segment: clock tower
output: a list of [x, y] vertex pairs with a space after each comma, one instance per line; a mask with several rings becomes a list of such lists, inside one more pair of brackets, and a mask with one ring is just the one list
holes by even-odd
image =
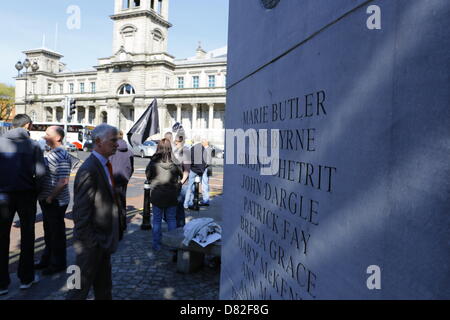
[[115, 0], [115, 11], [111, 18], [114, 22], [113, 47], [113, 55], [122, 49], [127, 52], [133, 54], [155, 54], [167, 52], [168, 34], [168, 30], [172, 25], [168, 22], [169, 4], [169, 0]]

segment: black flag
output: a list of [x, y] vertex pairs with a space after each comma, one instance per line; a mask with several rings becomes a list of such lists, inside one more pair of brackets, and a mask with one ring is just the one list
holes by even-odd
[[138, 121], [134, 125], [127, 134], [128, 140], [132, 147], [142, 144], [151, 136], [160, 133], [158, 111], [157, 105], [157, 101], [155, 98], [154, 100], [147, 109]]

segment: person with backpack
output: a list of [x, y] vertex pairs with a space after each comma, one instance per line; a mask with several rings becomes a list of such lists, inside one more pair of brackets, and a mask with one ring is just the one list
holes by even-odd
[[156, 252], [161, 250], [161, 243], [162, 233], [161, 228], [163, 215], [165, 216], [168, 226], [169, 231], [177, 228], [176, 215], [179, 195], [181, 186], [180, 181], [182, 177], [182, 171], [172, 158], [172, 149], [171, 142], [167, 139], [162, 139], [158, 144], [156, 152], [152, 158], [146, 169], [146, 175], [147, 179], [150, 184], [150, 201], [152, 205], [153, 217], [153, 248]]

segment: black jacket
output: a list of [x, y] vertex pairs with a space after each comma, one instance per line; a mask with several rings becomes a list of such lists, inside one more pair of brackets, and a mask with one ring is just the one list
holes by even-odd
[[134, 171], [134, 162], [133, 153], [129, 150], [127, 145], [125, 141], [122, 139], [118, 141], [118, 148], [116, 154], [112, 155], [109, 159], [112, 165], [114, 177], [115, 182], [117, 186], [126, 186], [132, 175]]
[[182, 171], [174, 162], [162, 162], [158, 156], [152, 158], [146, 169], [147, 180], [149, 181], [151, 190], [150, 197], [151, 203], [156, 206], [162, 208], [177, 206], [178, 202], [177, 199], [179, 195], [181, 187], [180, 181], [182, 177]]
[[9, 131], [0, 137], [0, 193], [6, 193], [20, 191], [32, 191], [38, 193], [42, 186], [42, 182], [46, 172], [45, 164], [42, 151], [38, 143], [30, 139], [29, 133], [24, 128], [17, 128]]
[[195, 173], [200, 176], [202, 176], [207, 167], [206, 154], [205, 149], [201, 143], [198, 143], [191, 147], [190, 152], [190, 170], [191, 170]]

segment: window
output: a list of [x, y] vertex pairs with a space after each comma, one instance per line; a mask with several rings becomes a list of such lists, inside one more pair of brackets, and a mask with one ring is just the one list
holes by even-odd
[[163, 35], [161, 31], [158, 29], [154, 29], [153, 32], [153, 38], [154, 40], [159, 42], [160, 41], [163, 39]]
[[210, 75], [209, 77], [209, 81], [208, 83], [210, 88], [215, 87], [215, 77], [214, 75]]
[[140, 7], [140, 0], [123, 0], [123, 9], [135, 8]]
[[52, 94], [52, 85], [53, 84], [49, 83], [47, 89], [47, 94]]
[[129, 84], [124, 84], [119, 88], [118, 93], [120, 95], [134, 95], [136, 93], [134, 87]]
[[193, 88], [199, 88], [199, 76], [193, 76]]
[[108, 121], [108, 116], [107, 112], [103, 111], [100, 116], [102, 123], [107, 123]]
[[80, 84], [80, 93], [84, 93], [85, 91], [85, 85], [82, 81]]
[[62, 94], [64, 93], [63, 84], [59, 84], [59, 93]]
[[133, 36], [137, 29], [135, 26], [131, 25], [125, 25], [121, 30], [121, 34], [123, 34], [125, 36]]
[[69, 93], [72, 94], [74, 93], [74, 85], [75, 84], [71, 83], [69, 85]]
[[162, 0], [158, 0], [158, 4], [157, 13], [160, 14], [162, 13]]
[[184, 88], [184, 77], [178, 77], [178, 88], [180, 89]]
[[91, 82], [91, 93], [96, 93], [96, 83], [95, 82]]

